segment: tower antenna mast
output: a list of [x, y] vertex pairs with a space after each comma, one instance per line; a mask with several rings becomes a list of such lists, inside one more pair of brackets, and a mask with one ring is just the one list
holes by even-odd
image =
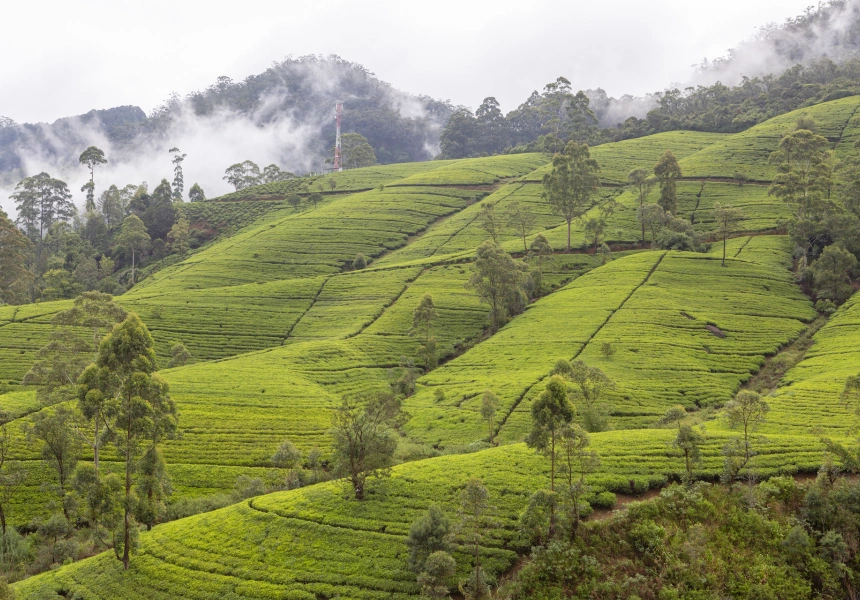
[[343, 104], [339, 102], [336, 105], [336, 140], [334, 162], [334, 171], [342, 171], [341, 124], [341, 117]]

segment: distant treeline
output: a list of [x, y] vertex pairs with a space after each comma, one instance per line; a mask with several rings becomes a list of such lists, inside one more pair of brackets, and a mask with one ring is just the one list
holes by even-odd
[[852, 59], [840, 64], [823, 58], [805, 65], [797, 65], [780, 74], [743, 79], [740, 85], [729, 87], [721, 83], [659, 92], [653, 96], [657, 105], [643, 118], [631, 117], [613, 127], [600, 127], [601, 113], [591, 107], [593, 97], [601, 108], [607, 106], [604, 91], [574, 93], [568, 80], [562, 77], [546, 86], [541, 94], [535, 92], [515, 110], [503, 115], [495, 98], [489, 96], [474, 113], [461, 107], [450, 118], [441, 135], [442, 158], [459, 158], [494, 154], [541, 151], [558, 152], [567, 141], [573, 140], [594, 145], [675, 130], [689, 130], [728, 133], [739, 132], [773, 117], [803, 107], [860, 93], [860, 59]]

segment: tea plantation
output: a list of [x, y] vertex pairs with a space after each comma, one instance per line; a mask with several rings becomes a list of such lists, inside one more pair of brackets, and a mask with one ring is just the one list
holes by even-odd
[[[848, 97], [783, 115], [736, 135], [676, 131], [598, 146], [591, 153], [603, 167], [595, 214], [606, 201], [618, 203], [601, 238], [615, 249], [609, 257], [582, 251], [593, 243], [581, 224], [573, 224], [573, 253], [563, 253], [567, 228], [542, 197], [548, 155], [522, 154], [372, 167], [248, 188], [187, 209], [201, 221], [235, 223], [211, 244], [148, 276], [116, 301], [139, 314], [153, 334], [161, 367], [166, 367], [172, 345], [181, 341], [192, 353], [189, 365], [162, 370], [178, 409], [182, 435], [162, 444], [176, 498], [194, 498], [231, 490], [240, 476], [270, 478], [272, 454], [287, 438], [305, 453], [317, 447], [325, 460], [330, 455], [332, 412], [343, 396], [385, 390], [414, 363], [422, 368], [412, 330], [413, 309], [428, 292], [439, 314], [434, 326], [441, 365], [417, 378], [415, 392], [403, 402], [408, 416], [392, 476], [371, 482], [364, 502], [353, 501], [341, 480], [251, 498], [222, 509], [159, 525], [141, 535], [141, 548], [128, 571], [108, 552], [13, 584], [20, 597], [247, 599], [416, 598], [420, 591], [407, 565], [406, 535], [414, 519], [435, 503], [456, 521], [459, 494], [470, 477], [479, 476], [488, 487], [493, 511], [482, 546], [485, 567], [493, 574], [507, 573], [529, 547], [517, 535], [517, 519], [534, 491], [548, 484], [549, 462], [522, 443], [531, 426], [530, 411], [558, 359], [579, 360], [602, 370], [615, 384], [607, 394], [609, 430], [590, 435], [601, 466], [587, 477], [596, 490], [638, 494], [680, 478], [685, 464], [670, 444], [675, 432], [656, 425], [667, 409], [680, 404], [706, 435], [698, 476], [716, 479], [723, 466], [723, 446], [739, 434], [726, 426], [719, 408], [821, 317], [792, 274], [793, 245], [778, 229], [789, 209], [766, 191], [776, 169], [767, 158], [802, 113], [812, 117], [843, 159], [858, 155], [860, 97]], [[846, 378], [860, 372], [860, 301], [855, 295], [813, 336], [813, 343], [768, 399], [771, 409], [753, 465], [759, 475], [816, 471], [822, 460], [821, 430], [843, 440], [853, 415], [837, 399]], [[490, 336], [487, 307], [468, 286], [476, 249], [488, 236], [479, 216], [489, 205], [501, 217], [516, 202], [535, 213], [524, 243], [543, 233], [556, 251], [543, 264], [544, 295]], [[46, 515], [44, 486], [52, 473], [23, 435], [23, 425], [40, 407], [34, 393], [19, 384], [51, 332], [51, 318], [72, 301], [0, 308], [0, 408], [14, 416], [12, 458], [32, 464], [25, 484], [7, 510], [15, 526]], [[711, 246], [702, 253], [656, 250], [641, 242], [637, 197], [624, 185], [630, 169], [652, 167], [667, 148], [679, 158], [678, 211]], [[713, 212], [717, 203], [740, 207], [745, 216], [728, 241], [725, 267]], [[481, 412], [482, 394], [489, 389], [500, 399], [491, 436]], [[525, 255], [521, 234], [502, 226], [496, 238], [509, 253]], [[305, 194], [296, 210], [279, 200], [304, 188], [324, 196], [315, 206]], [[466, 575], [470, 559], [463, 548], [455, 551], [460, 575]], [[102, 456], [109, 470], [120, 468], [117, 455]], [[358, 254], [368, 258], [366, 268], [352, 268]]]

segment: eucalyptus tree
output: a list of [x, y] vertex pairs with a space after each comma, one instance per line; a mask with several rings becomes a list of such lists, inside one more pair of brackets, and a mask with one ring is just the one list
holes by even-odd
[[86, 211], [94, 211], [96, 207], [95, 204], [95, 194], [94, 171], [96, 166], [106, 164], [108, 162], [103, 151], [95, 146], [90, 146], [79, 156], [79, 163], [86, 166], [90, 171], [91, 178], [89, 182], [83, 186], [81, 191], [86, 191]]
[[595, 159], [591, 158], [588, 145], [570, 141], [566, 146], [564, 152], [555, 154], [552, 160], [552, 171], [543, 176], [543, 198], [547, 200], [555, 214], [564, 218], [567, 225], [567, 251], [571, 250], [571, 225], [574, 220], [579, 220], [592, 206], [594, 196], [599, 188], [599, 165]]

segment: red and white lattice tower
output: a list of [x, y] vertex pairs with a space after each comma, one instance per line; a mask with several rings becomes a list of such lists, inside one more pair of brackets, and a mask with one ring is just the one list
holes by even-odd
[[333, 171], [342, 171], [341, 141], [341, 118], [343, 103], [336, 103], [336, 141]]

